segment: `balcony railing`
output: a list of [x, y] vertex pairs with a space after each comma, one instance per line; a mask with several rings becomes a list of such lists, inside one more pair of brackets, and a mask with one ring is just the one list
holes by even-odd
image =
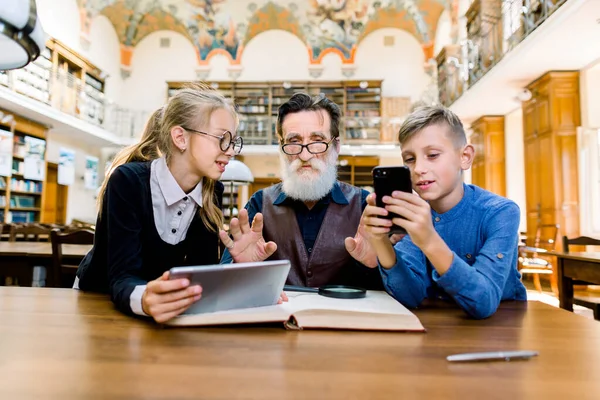
[[501, 60], [506, 54], [512, 50], [535, 30], [568, 0], [475, 0], [466, 15], [467, 22], [467, 39], [463, 41], [447, 54], [443, 57], [438, 57], [438, 69], [440, 100], [445, 106], [449, 106], [455, 101], [471, 86], [475, 84]]
[[[101, 83], [88, 75], [81, 77], [61, 69], [54, 69], [51, 62], [47, 56], [43, 55], [22, 69], [11, 71], [0, 71], [0, 86], [4, 86], [13, 91], [50, 106], [66, 114], [98, 126], [122, 139], [138, 138], [141, 134], [150, 112], [142, 110], [133, 110], [121, 107], [110, 101], [103, 92]], [[368, 145], [384, 143], [395, 143], [399, 126], [414, 105], [408, 97], [387, 98], [382, 104], [382, 117], [379, 110], [375, 111], [373, 116], [344, 116], [341, 123], [341, 143], [345, 145]], [[278, 141], [275, 133], [276, 115], [254, 115], [241, 113], [239, 131], [244, 138], [246, 145], [277, 145]], [[437, 77], [432, 70], [431, 81], [417, 103], [429, 104], [437, 102]]]
[[138, 138], [150, 113], [142, 110], [132, 110], [116, 105], [106, 98], [105, 94], [95, 86], [93, 79], [82, 79], [70, 73], [60, 70], [53, 70], [51, 64], [48, 59], [41, 57], [34, 62], [21, 69], [10, 71], [0, 71], [0, 85], [5, 86], [13, 91], [48, 105], [64, 113], [98, 126], [122, 139]]

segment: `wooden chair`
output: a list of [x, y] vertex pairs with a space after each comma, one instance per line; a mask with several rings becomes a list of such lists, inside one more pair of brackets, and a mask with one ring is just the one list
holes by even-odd
[[[593, 310], [594, 319], [600, 321], [600, 296], [591, 296], [583, 294], [576, 294], [573, 299], [573, 303], [580, 306], [588, 308]], [[592, 238], [586, 236], [582, 236], [570, 239], [566, 236], [562, 236], [563, 250], [565, 253], [569, 253], [570, 247], [571, 245], [586, 246], [600, 246], [600, 240]], [[574, 284], [583, 285], [587, 285], [588, 282], [575, 281]]]
[[541, 293], [542, 291], [539, 275], [542, 274], [550, 275], [550, 281], [553, 293], [558, 294], [558, 284], [556, 275], [553, 270], [552, 258], [543, 254], [547, 252], [555, 249], [558, 233], [559, 225], [555, 224], [542, 224], [537, 227], [535, 236], [532, 240], [528, 240], [525, 246], [519, 247], [519, 256], [518, 261], [521, 274], [533, 274], [535, 288]]
[[24, 241], [34, 241], [38, 242], [43, 241], [49, 241], [50, 235], [51, 230], [50, 229], [37, 224], [26, 224], [22, 225], [12, 225], [10, 230], [10, 234], [9, 241], [14, 242], [21, 239]]
[[53, 260], [52, 269], [52, 286], [57, 287], [72, 287], [78, 265], [65, 264], [63, 260], [62, 249], [62, 244], [93, 244], [95, 232], [91, 230], [83, 229], [66, 233], [61, 232], [59, 229], [52, 230], [50, 235], [52, 247], [52, 256]]
[[0, 223], [0, 241], [4, 241], [9, 239], [10, 231], [10, 227], [9, 225]]

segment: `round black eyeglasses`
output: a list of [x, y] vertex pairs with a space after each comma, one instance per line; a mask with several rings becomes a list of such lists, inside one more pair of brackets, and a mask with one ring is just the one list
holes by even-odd
[[329, 146], [335, 139], [334, 137], [328, 142], [319, 141], [306, 144], [302, 144], [290, 143], [281, 145], [281, 148], [284, 153], [288, 155], [299, 155], [305, 147], [309, 153], [314, 154], [320, 154], [326, 152]]
[[215, 135], [200, 131], [188, 128], [182, 126], [186, 131], [190, 131], [197, 134], [201, 134], [217, 138], [220, 140], [219, 144], [220, 148], [223, 152], [227, 152], [230, 147], [233, 147], [235, 155], [239, 155], [243, 147], [243, 138], [240, 136], [233, 138], [233, 134], [229, 131], [225, 131], [222, 135]]

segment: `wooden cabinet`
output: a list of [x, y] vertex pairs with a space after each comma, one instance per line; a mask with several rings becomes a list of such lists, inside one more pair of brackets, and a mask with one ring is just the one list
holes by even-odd
[[351, 156], [341, 155], [338, 160], [338, 178], [339, 180], [362, 188], [372, 192], [373, 188], [372, 169], [379, 165], [379, 157], [375, 156]]
[[105, 85], [103, 72], [88, 60], [61, 42], [55, 39], [50, 39], [47, 44], [47, 48], [51, 51], [51, 58], [53, 70], [50, 100], [51, 106], [69, 114], [100, 126], [104, 121], [104, 93]]
[[470, 140], [475, 149], [475, 156], [472, 168], [472, 183], [482, 188], [502, 196], [506, 195], [505, 149], [504, 122], [504, 116], [484, 116], [475, 121], [471, 126], [473, 131]]
[[534, 235], [538, 224], [560, 224], [559, 236], [566, 235], [570, 237], [579, 235], [578, 167], [576, 129], [580, 124], [579, 72], [568, 72], [549, 72], [530, 84], [528, 88], [532, 93], [532, 99], [523, 103], [523, 114], [527, 223], [528, 235]]

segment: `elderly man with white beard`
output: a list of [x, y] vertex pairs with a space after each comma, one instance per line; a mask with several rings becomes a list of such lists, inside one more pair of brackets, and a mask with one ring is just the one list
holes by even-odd
[[290, 259], [291, 269], [286, 283], [292, 285], [315, 287], [332, 284], [352, 285], [368, 289], [383, 289], [381, 278], [378, 268], [367, 268], [377, 265], [376, 257], [361, 232], [357, 232], [369, 192], [337, 180], [337, 161], [340, 149], [339, 130], [341, 115], [339, 107], [332, 101], [323, 96], [312, 97], [303, 93], [296, 93], [278, 109], [277, 132], [279, 137], [282, 182], [255, 193], [240, 213], [239, 219], [234, 218], [230, 225], [230, 237], [220, 235], [227, 248], [222, 258], [221, 263], [252, 261]]

